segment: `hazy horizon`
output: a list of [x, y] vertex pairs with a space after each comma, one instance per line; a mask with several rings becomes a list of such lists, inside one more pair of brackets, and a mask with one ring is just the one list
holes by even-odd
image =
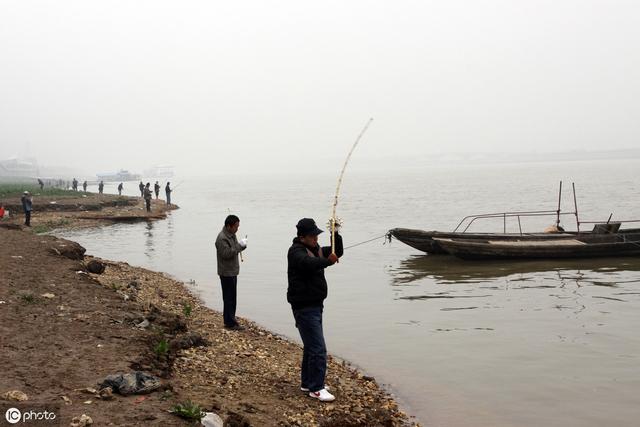
[[635, 150], [640, 132], [638, 97], [640, 93], [639, 4], [629, 1], [484, 1], [328, 2], [313, 4], [285, 0], [276, 2], [175, 2], [167, 1], [55, 2], [28, 1], [0, 2], [0, 158], [34, 156], [41, 163], [97, 173], [123, 168], [138, 172], [153, 165], [169, 164], [193, 174], [322, 169], [337, 170], [356, 137], [370, 116], [375, 119], [352, 160], [362, 168], [392, 159], [407, 159], [415, 164], [423, 159], [473, 155], [547, 153], [580, 151]]

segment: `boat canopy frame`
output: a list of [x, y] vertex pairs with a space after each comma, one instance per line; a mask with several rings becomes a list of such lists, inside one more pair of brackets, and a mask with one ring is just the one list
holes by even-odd
[[[521, 217], [556, 216], [556, 226], [560, 226], [560, 217], [566, 215], [571, 215], [575, 216], [577, 233], [580, 233], [580, 224], [609, 224], [613, 215], [612, 212], [606, 221], [581, 221], [579, 217], [575, 186], [575, 183], [572, 183], [574, 206], [574, 212], [561, 212], [562, 186], [562, 181], [560, 181], [559, 189], [558, 204], [557, 209], [553, 210], [523, 211], [511, 211], [492, 213], [468, 215], [463, 218], [452, 232], [458, 232], [466, 224], [460, 232], [465, 234], [476, 220], [484, 219], [503, 218], [503, 233], [506, 234], [507, 218], [517, 217], [519, 233], [521, 235], [527, 234], [522, 232]], [[632, 220], [616, 220], [615, 223], [640, 223], [640, 219], [634, 219]]]

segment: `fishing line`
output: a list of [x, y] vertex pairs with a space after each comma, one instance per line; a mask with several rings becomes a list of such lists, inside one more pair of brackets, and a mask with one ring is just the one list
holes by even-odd
[[348, 246], [344, 248], [345, 250], [348, 249], [358, 246], [374, 241], [378, 240], [387, 236], [387, 233], [384, 234], [371, 239], [358, 243]]

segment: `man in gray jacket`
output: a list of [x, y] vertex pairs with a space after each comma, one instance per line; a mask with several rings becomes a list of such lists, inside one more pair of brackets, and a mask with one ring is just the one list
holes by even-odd
[[245, 329], [239, 325], [235, 317], [237, 293], [237, 277], [239, 273], [239, 265], [238, 256], [247, 246], [247, 239], [245, 238], [238, 241], [236, 235], [240, 222], [238, 217], [234, 215], [229, 215], [225, 220], [224, 227], [218, 235], [215, 243], [217, 254], [217, 270], [221, 282], [224, 308], [223, 309], [224, 327], [233, 330], [240, 330]]

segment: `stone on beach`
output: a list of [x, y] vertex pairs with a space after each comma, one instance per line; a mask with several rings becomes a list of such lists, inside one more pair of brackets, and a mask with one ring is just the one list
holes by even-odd
[[9, 401], [13, 401], [20, 402], [29, 400], [27, 394], [21, 391], [17, 390], [13, 390], [5, 393], [2, 396], [3, 399]]

